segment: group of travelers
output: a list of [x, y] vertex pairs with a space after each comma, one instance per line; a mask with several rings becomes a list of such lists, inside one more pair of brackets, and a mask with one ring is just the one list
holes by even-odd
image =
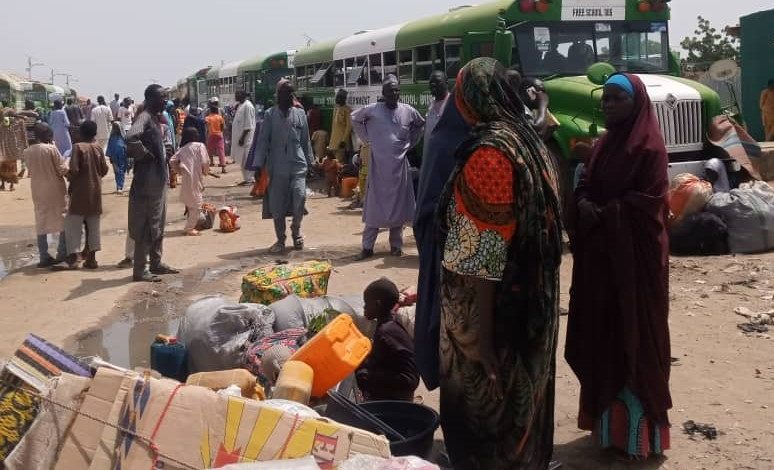
[[[450, 92], [444, 72], [434, 71], [428, 83], [434, 100], [425, 117], [400, 99], [400, 81], [391, 75], [384, 79], [380, 101], [352, 111], [345, 90], [338, 91], [330, 135], [320, 128], [317, 106], [302, 107], [289, 80], [277, 82], [275, 103], [259, 118], [246, 93], [239, 91], [231, 129], [231, 156], [239, 163], [245, 186], [267, 179], [262, 218], [273, 219], [276, 241], [269, 252], [284, 253], [287, 240], [286, 218], [291, 217], [291, 246], [303, 250], [302, 220], [305, 213], [307, 174], [326, 157], [341, 166], [350, 164], [358, 141], [364, 228], [359, 260], [372, 257], [379, 229], [389, 229], [390, 255], [402, 255], [404, 226], [412, 223], [420, 258], [417, 310], [413, 344], [390, 316], [397, 292], [391, 282], [379, 280], [366, 291], [366, 313], [382, 325], [381, 360], [373, 357], [358, 374], [358, 382], [380, 398], [411, 399], [420, 375], [428, 389], [441, 388], [441, 424], [451, 463], [457, 469], [555, 469], [552, 461], [556, 359], [559, 325], [559, 268], [563, 254], [562, 229], [566, 220], [574, 262], [565, 356], [581, 384], [578, 426], [593, 433], [602, 447], [616, 447], [632, 458], [646, 458], [669, 448], [670, 360], [668, 316], [667, 157], [655, 115], [643, 83], [633, 74], [615, 74], [605, 83], [602, 102], [607, 132], [599, 139], [583, 169], [569, 212], [564, 214], [558, 173], [545, 144], [547, 96], [538, 82], [530, 82], [492, 58], [477, 58], [462, 67]], [[133, 177], [129, 194], [127, 255], [136, 281], [159, 281], [158, 275], [178, 272], [161, 261], [170, 173], [181, 175], [181, 199], [189, 212], [185, 233], [194, 234], [205, 180], [215, 155], [225, 172], [224, 120], [217, 101], [210, 101], [206, 115], [194, 107], [168, 101], [159, 85], [147, 87], [144, 104], [133, 110], [129, 101], [105, 103], [102, 96], [79, 125], [77, 143], [68, 142], [70, 125], [79, 113], [58, 101], [48, 123], [34, 124], [35, 143], [23, 153], [30, 173], [42, 267], [64, 260], [71, 267], [96, 268], [95, 252], [100, 249], [101, 179], [107, 172], [106, 155], [114, 165], [118, 190], [123, 189], [118, 177], [132, 161]], [[416, 194], [407, 155], [424, 138], [423, 155]], [[56, 258], [49, 254], [46, 234], [63, 232]], [[86, 230], [85, 251], [80, 249], [83, 226]]]
[[[671, 407], [669, 380], [671, 362], [668, 321], [667, 154], [645, 86], [634, 74], [615, 74], [605, 83], [602, 101], [607, 130], [591, 151], [567, 214], [563, 214], [560, 178], [544, 142], [547, 98], [539, 83], [528, 81], [489, 58], [477, 58], [462, 67], [451, 94], [440, 71], [430, 78], [434, 100], [425, 119], [399, 100], [399, 83], [391, 76], [384, 82], [383, 101], [352, 113], [354, 132], [371, 147], [368, 190], [364, 208], [365, 228], [389, 227], [393, 255], [400, 250], [399, 228], [411, 215], [421, 261], [412, 360], [405, 361], [405, 333], [383, 318], [384, 332], [393, 338], [380, 347], [384, 367], [395, 380], [388, 398], [410, 397], [417, 385], [411, 379], [417, 371], [428, 389], [440, 388], [441, 424], [451, 463], [454, 469], [557, 469], [561, 464], [552, 460], [556, 361], [559, 326], [559, 268], [563, 253], [562, 228], [566, 219], [574, 261], [565, 356], [581, 385], [578, 427], [591, 431], [600, 447], [617, 449], [633, 460], [661, 454], [670, 447], [668, 411]], [[418, 142], [424, 124], [426, 135], [415, 210], [408, 176], [405, 152]], [[366, 291], [366, 302], [378, 294], [392, 302], [394, 290], [381, 280]], [[374, 233], [366, 232], [360, 258], [371, 256]], [[373, 374], [375, 357], [366, 369]]]

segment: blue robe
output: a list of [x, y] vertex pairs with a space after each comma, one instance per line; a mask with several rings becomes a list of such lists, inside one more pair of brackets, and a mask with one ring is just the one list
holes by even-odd
[[258, 137], [260, 133], [261, 125], [263, 120], [260, 118], [256, 118], [256, 123], [250, 148], [248, 151], [246, 160], [244, 164], [244, 169], [248, 171], [255, 171], [259, 169], [258, 165], [256, 163], [256, 153], [257, 147]]
[[413, 230], [420, 258], [417, 301], [414, 336], [416, 361], [419, 371], [428, 390], [433, 390], [439, 386], [440, 303], [438, 294], [440, 287], [441, 247], [437, 239], [436, 212], [439, 198], [456, 164], [455, 154], [458, 146], [469, 136], [470, 128], [460, 115], [453, 98], [450, 98], [439, 121], [425, 142], [425, 153], [421, 169], [417, 197], [417, 207]]
[[313, 163], [310, 138], [306, 115], [303, 109], [293, 107], [289, 109], [287, 114], [284, 113], [276, 105], [266, 112], [257, 140], [253, 168], [265, 168], [269, 176], [269, 186], [263, 202], [263, 219], [274, 218], [279, 240], [282, 236], [280, 225], [284, 225], [284, 217], [291, 214], [294, 219], [294, 233], [300, 228], [300, 222], [305, 209], [305, 181], [307, 170]]
[[69, 158], [72, 148], [72, 142], [69, 130], [70, 122], [64, 109], [60, 109], [51, 111], [49, 118], [49, 124], [53, 131], [55, 144], [61, 155], [66, 158]]

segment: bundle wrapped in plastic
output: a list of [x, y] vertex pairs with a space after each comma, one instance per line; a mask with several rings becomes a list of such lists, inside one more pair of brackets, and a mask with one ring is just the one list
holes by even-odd
[[190, 373], [233, 369], [242, 367], [244, 352], [248, 344], [273, 333], [274, 313], [263, 305], [246, 303], [240, 304], [226, 299], [220, 296], [208, 296], [191, 303], [181, 320], [177, 335], [179, 341], [186, 345], [188, 353], [188, 365]]
[[669, 193], [669, 205], [673, 220], [673, 225], [679, 224], [685, 216], [702, 211], [711, 198], [713, 194], [712, 184], [689, 173], [684, 173], [676, 176], [671, 181]]

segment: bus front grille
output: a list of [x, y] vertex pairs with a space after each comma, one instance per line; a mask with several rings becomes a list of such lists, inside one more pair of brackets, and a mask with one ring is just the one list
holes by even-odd
[[655, 102], [654, 107], [668, 152], [683, 152], [701, 150], [703, 146], [702, 119], [702, 100], [682, 100], [674, 103], [660, 102]]

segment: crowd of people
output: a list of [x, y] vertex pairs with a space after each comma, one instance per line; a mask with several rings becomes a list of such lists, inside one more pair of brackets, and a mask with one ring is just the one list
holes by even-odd
[[[582, 171], [569, 214], [563, 214], [560, 181], [544, 141], [552, 122], [541, 83], [528, 81], [491, 58], [477, 58], [462, 67], [451, 91], [444, 72], [434, 72], [428, 81], [433, 100], [425, 117], [400, 99], [400, 83], [395, 76], [386, 77], [379, 102], [351, 110], [345, 89], [338, 92], [330, 132], [321, 128], [318, 107], [300, 102], [290, 80], [278, 81], [274, 105], [258, 116], [246, 93], [238, 91], [229, 130], [217, 100], [210, 100], [207, 112], [166, 99], [162, 87], [150, 84], [140, 106], [118, 96], [108, 105], [102, 97], [87, 110], [57, 101], [47, 122], [33, 122], [34, 142], [22, 156], [30, 172], [41, 266], [98, 267], [95, 254], [100, 249], [101, 179], [107, 172], [106, 157], [113, 164], [118, 192], [123, 190], [123, 175], [131, 166], [133, 175], [129, 194], [127, 256], [135, 281], [158, 281], [160, 275], [178, 272], [162, 262], [167, 190], [179, 178], [180, 194], [188, 212], [184, 233], [194, 236], [203, 199], [203, 184], [215, 157], [224, 173], [227, 153], [239, 163], [244, 184], [263, 195], [263, 218], [273, 220], [276, 240], [269, 253], [285, 252], [289, 216], [293, 249], [302, 249], [308, 173], [318, 167], [331, 175], [329, 190], [337, 190], [335, 175], [346, 168], [359, 179], [364, 227], [359, 260], [372, 257], [379, 229], [389, 229], [390, 255], [402, 256], [404, 226], [412, 224], [420, 256], [417, 312], [413, 342], [390, 315], [398, 294], [394, 284], [382, 279], [365, 289], [366, 314], [379, 322], [379, 346], [358, 373], [358, 382], [371, 397], [411, 400], [420, 376], [429, 390], [441, 388], [441, 424], [452, 465], [458, 469], [556, 469], [552, 460], [559, 289], [563, 220], [574, 220], [569, 232], [574, 265], [565, 356], [581, 385], [578, 427], [592, 432], [601, 446], [618, 448], [631, 458], [642, 459], [669, 449], [670, 363], [668, 315], [667, 156], [654, 112], [642, 81], [632, 74], [615, 74], [605, 83], [602, 101], [607, 131], [596, 143]], [[424, 140], [420, 172], [415, 179], [407, 154]], [[60, 233], [57, 256], [49, 255], [47, 234]]]
[[[637, 76], [616, 73], [606, 82], [602, 100], [607, 132], [595, 145], [581, 173], [569, 214], [563, 214], [560, 181], [544, 141], [553, 122], [541, 83], [528, 81], [491, 58], [479, 58], [462, 67], [451, 94], [440, 71], [431, 76], [430, 87], [435, 99], [424, 118], [409, 106], [399, 102], [399, 83], [389, 76], [383, 87], [383, 101], [352, 112], [352, 129], [371, 148], [363, 219], [366, 226], [360, 259], [370, 257], [377, 228], [390, 228], [391, 254], [400, 255], [402, 225], [411, 217], [421, 260], [412, 359], [406, 362], [405, 333], [390, 322], [390, 315], [375, 314], [390, 340], [380, 339], [380, 358], [369, 358], [368, 373], [381, 363], [380, 377], [392, 376], [389, 399], [411, 396], [417, 385], [411, 379], [418, 372], [428, 389], [440, 388], [440, 413], [445, 442], [454, 469], [534, 469], [559, 468], [552, 459], [560, 262], [562, 258], [562, 220], [568, 220], [574, 262], [565, 357], [581, 383], [578, 427], [592, 432], [601, 448], [615, 448], [631, 459], [644, 459], [669, 449], [670, 361], [668, 316], [667, 155], [646, 89]], [[416, 199], [410, 182], [406, 152], [419, 141], [424, 129], [424, 149]], [[366, 301], [378, 294], [392, 303], [394, 290], [381, 281], [365, 290]], [[365, 378], [362, 385], [372, 390], [373, 379]]]

